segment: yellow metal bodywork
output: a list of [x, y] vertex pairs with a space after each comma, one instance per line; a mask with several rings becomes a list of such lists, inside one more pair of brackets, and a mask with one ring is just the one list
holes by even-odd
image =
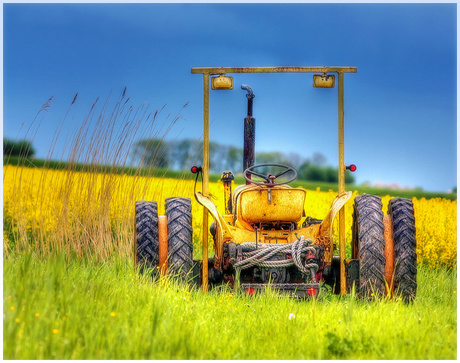
[[232, 181], [234, 178], [231, 172], [227, 171], [224, 171], [221, 177], [222, 182], [223, 180], [224, 192], [224, 193], [225, 214], [230, 214], [231, 212], [231, 206], [232, 186]]
[[306, 191], [299, 188], [293, 189], [263, 188], [241, 191], [238, 198], [237, 205], [237, 219], [251, 224], [255, 223], [280, 221], [283, 222], [299, 222], [303, 216]]
[[[339, 153], [338, 168], [339, 195], [345, 192], [345, 173], [346, 167], [344, 159], [344, 74], [339, 72], [338, 76], [339, 80], [338, 85], [338, 138]], [[346, 280], [345, 261], [346, 257], [345, 250], [345, 210], [341, 209], [339, 212], [339, 243], [340, 265], [340, 274], [341, 278], [340, 287], [340, 291], [342, 295], [346, 295]]]
[[[215, 265], [219, 265], [222, 260], [224, 243], [233, 242], [240, 244], [246, 242], [271, 243], [292, 243], [297, 240], [297, 237], [311, 238], [316, 244], [321, 245], [325, 248], [325, 262], [329, 264], [332, 260], [333, 245], [332, 236], [332, 228], [334, 219], [337, 213], [351, 196], [353, 192], [348, 192], [336, 197], [332, 204], [328, 213], [321, 223], [303, 228], [299, 228], [292, 230], [258, 230], [254, 228], [248, 223], [239, 219], [235, 219], [234, 214], [221, 215], [216, 207], [209, 197], [205, 197], [199, 192], [195, 193], [196, 200], [212, 215], [216, 225], [216, 235], [214, 248], [215, 252]], [[296, 192], [305, 190], [298, 188], [294, 189], [283, 189], [284, 193], [291, 191]]]
[[357, 73], [357, 67], [291, 67], [286, 67], [196, 67], [191, 69], [191, 74], [216, 74], [239, 73]]
[[[204, 117], [203, 124], [203, 157], [202, 174], [203, 178], [202, 187], [202, 191], [203, 195], [207, 196], [209, 187], [209, 74], [203, 74], [203, 91], [204, 95], [203, 100]], [[208, 209], [204, 208], [203, 210], [202, 231], [202, 255], [203, 261], [208, 261], [208, 241], [209, 237], [208, 218]], [[208, 288], [208, 263], [202, 263], [202, 287], [204, 292], [207, 292]]]

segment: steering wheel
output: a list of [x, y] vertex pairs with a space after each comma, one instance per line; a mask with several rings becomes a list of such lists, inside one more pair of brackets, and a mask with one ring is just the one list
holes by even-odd
[[[249, 167], [245, 170], [243, 174], [245, 179], [249, 182], [254, 184], [261, 185], [268, 185], [272, 186], [284, 184], [288, 184], [297, 178], [297, 173], [295, 169], [290, 166], [279, 164], [260, 164]], [[254, 171], [254, 169], [262, 167], [279, 167], [285, 169], [275, 175], [270, 174], [266, 175]], [[288, 173], [291, 172], [294, 174], [292, 178], [285, 182], [281, 183], [276, 183], [274, 180], [279, 177]], [[248, 178], [248, 174], [257, 176], [265, 180], [264, 182], [259, 182], [253, 181]]]

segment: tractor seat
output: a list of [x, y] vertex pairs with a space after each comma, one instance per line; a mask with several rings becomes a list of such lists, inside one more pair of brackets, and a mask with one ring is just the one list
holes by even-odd
[[303, 216], [306, 192], [305, 189], [297, 188], [293, 188], [287, 185], [279, 185], [269, 188], [265, 186], [252, 184], [248, 185], [243, 185], [236, 187], [232, 194], [233, 213], [238, 219], [250, 224], [265, 222], [299, 222]]

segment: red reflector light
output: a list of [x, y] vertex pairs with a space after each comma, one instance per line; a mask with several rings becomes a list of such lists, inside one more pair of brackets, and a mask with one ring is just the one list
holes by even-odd
[[255, 291], [255, 289], [253, 288], [248, 288], [247, 287], [246, 292], [248, 295], [253, 295]]
[[317, 295], [316, 294], [316, 289], [314, 288], [308, 288], [307, 291], [308, 295], [313, 296]]
[[356, 165], [352, 164], [348, 166], [347, 165], [346, 169], [351, 171], [352, 172], [356, 171], [357, 169]]
[[191, 172], [195, 174], [201, 171], [202, 169], [201, 167], [193, 166], [191, 168]]

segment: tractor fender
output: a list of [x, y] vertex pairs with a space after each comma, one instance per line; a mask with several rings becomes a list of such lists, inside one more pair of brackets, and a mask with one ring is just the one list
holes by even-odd
[[345, 204], [349, 200], [352, 195], [352, 191], [349, 191], [337, 196], [332, 203], [328, 213], [321, 224], [320, 232], [322, 237], [330, 238], [332, 243], [332, 230], [334, 219], [337, 213]]
[[229, 226], [218, 211], [217, 208], [210, 198], [205, 196], [199, 192], [195, 192], [195, 197], [198, 203], [208, 210], [208, 211], [213, 217], [216, 224], [216, 233], [215, 248], [216, 256], [220, 262], [222, 258], [223, 252], [223, 240], [232, 240], [233, 234]]

